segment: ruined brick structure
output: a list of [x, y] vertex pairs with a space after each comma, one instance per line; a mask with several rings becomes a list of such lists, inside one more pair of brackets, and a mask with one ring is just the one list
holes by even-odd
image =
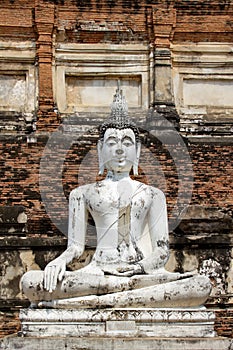
[[[65, 249], [67, 224], [67, 197], [74, 187], [97, 180], [98, 167], [95, 148], [98, 137], [97, 126], [107, 117], [116, 82], [120, 79], [129, 104], [129, 113], [140, 127], [144, 148], [139, 179], [161, 188], [166, 193], [170, 220], [177, 216], [183, 219], [170, 230], [171, 257], [168, 264], [169, 270], [184, 271], [196, 269], [209, 275], [213, 282], [213, 291], [207, 305], [217, 309], [216, 328], [220, 335], [232, 336], [233, 257], [232, 234], [232, 131], [233, 103], [232, 97], [233, 75], [232, 41], [233, 23], [233, 5], [231, 0], [188, 1], [182, 0], [139, 1], [135, 0], [1, 0], [0, 9], [0, 180], [0, 223], [1, 258], [0, 304], [1, 336], [17, 331], [17, 309], [28, 304], [19, 289], [19, 279], [27, 269], [44, 268], [46, 264]], [[94, 229], [90, 223], [87, 245], [89, 249], [83, 260], [83, 264], [88, 259], [95, 244]], [[187, 187], [178, 203], [179, 191], [182, 181]], [[187, 166], [188, 159], [182, 154], [186, 149], [193, 169]], [[45, 181], [50, 174], [52, 181]], [[180, 179], [179, 171], [184, 175]], [[184, 212], [187, 202], [188, 210]]]

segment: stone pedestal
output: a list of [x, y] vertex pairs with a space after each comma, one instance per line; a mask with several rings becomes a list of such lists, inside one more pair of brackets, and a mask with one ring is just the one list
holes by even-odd
[[202, 337], [215, 337], [214, 326], [215, 313], [202, 308], [192, 309], [154, 309], [148, 308], [138, 309], [134, 309], [78, 309], [74, 310], [64, 309], [22, 309], [20, 312], [20, 318], [22, 326], [21, 335], [28, 337], [32, 336], [45, 337], [86, 337], [125, 337], [142, 337], [165, 338], [189, 338]]
[[223, 338], [217, 338], [213, 337], [209, 338], [167, 338], [139, 337], [135, 338], [129, 337], [56, 337], [25, 337], [9, 336], [0, 340], [0, 350], [80, 350], [127, 350], [131, 349], [136, 350], [184, 350], [233, 350], [233, 339]]
[[80, 309], [76, 310], [56, 309], [21, 309], [20, 316], [22, 329], [19, 333], [20, 337], [15, 335], [4, 338], [0, 340], [0, 350], [30, 350], [34, 349], [47, 350], [131, 350], [144, 350], [148, 349], [159, 350], [228, 350], [233, 349], [232, 339], [216, 337], [213, 328], [215, 316], [214, 313], [203, 308], [195, 309], [135, 309]]

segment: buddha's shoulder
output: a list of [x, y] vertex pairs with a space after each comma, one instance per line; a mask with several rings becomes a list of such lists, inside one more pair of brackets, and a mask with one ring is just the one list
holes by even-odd
[[142, 183], [136, 180], [133, 181], [135, 182], [137, 187], [138, 187], [138, 189], [146, 192], [150, 194], [154, 197], [154, 196], [165, 197], [165, 196], [162, 190], [156, 187]]
[[75, 197], [85, 195], [86, 193], [94, 188], [94, 184], [85, 184], [87, 185], [82, 185], [75, 188], [70, 192], [70, 197]]
[[70, 193], [70, 196], [76, 196], [85, 195], [98, 192], [101, 188], [105, 187], [105, 185], [103, 181], [99, 181], [97, 182], [84, 185], [82, 185], [73, 189]]

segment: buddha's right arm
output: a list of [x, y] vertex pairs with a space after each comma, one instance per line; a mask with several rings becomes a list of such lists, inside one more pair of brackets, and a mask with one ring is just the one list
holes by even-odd
[[80, 257], [84, 250], [85, 246], [85, 242], [87, 226], [88, 212], [86, 206], [84, 195], [84, 189], [85, 185], [75, 189], [70, 193], [69, 200], [69, 213], [68, 236], [68, 248], [72, 254], [74, 258]]
[[44, 288], [51, 292], [56, 289], [58, 279], [60, 282], [64, 276], [66, 270], [66, 266], [76, 258], [79, 258], [82, 254], [84, 250], [85, 246], [85, 242], [87, 223], [87, 212], [82, 188], [78, 188], [73, 190], [70, 194], [69, 201], [69, 214], [68, 237], [68, 245], [66, 250], [58, 257], [47, 265], [44, 271]]

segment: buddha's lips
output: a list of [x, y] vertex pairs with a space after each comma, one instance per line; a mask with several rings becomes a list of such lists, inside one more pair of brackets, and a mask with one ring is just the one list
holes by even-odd
[[115, 158], [114, 160], [118, 162], [123, 162], [125, 159], [125, 157], [120, 157], [122, 158]]

